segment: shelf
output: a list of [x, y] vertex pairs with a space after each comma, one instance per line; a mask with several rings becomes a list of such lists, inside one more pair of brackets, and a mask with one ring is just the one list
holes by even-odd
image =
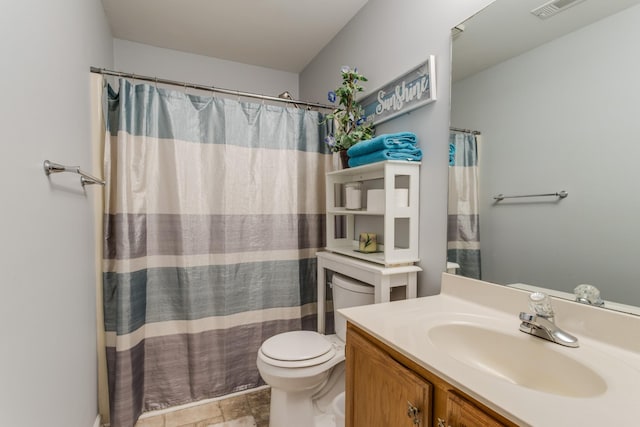
[[370, 253], [365, 253], [357, 251], [359, 244], [358, 240], [350, 242], [345, 239], [341, 239], [333, 246], [329, 247], [328, 245], [324, 250], [334, 253], [348, 256], [350, 257], [388, 266], [412, 264], [419, 261], [419, 258], [409, 256], [410, 250], [407, 248], [395, 248], [394, 252], [403, 252], [408, 254], [408, 256], [397, 262], [389, 262], [385, 255], [385, 245], [378, 245], [380, 252]]
[[[338, 215], [358, 215], [381, 216], [385, 216], [385, 211], [368, 211], [364, 209], [348, 209], [337, 207], [327, 211], [327, 214]], [[392, 216], [395, 218], [407, 218], [411, 217], [412, 213], [410, 209], [406, 207], [400, 207], [395, 209], [395, 214]]]
[[[418, 252], [419, 178], [420, 162], [394, 161], [386, 161], [326, 173], [326, 191], [327, 229], [326, 250], [339, 254], [387, 266], [412, 264], [419, 261]], [[369, 201], [367, 192], [362, 195], [362, 209], [346, 209], [344, 204], [345, 198], [345, 185], [351, 182], [362, 182], [363, 192], [374, 189], [383, 190], [384, 196], [382, 200], [371, 201], [370, 207], [375, 207], [374, 211], [367, 211]], [[379, 245], [382, 249], [382, 253], [366, 254], [357, 252], [359, 234], [365, 232], [378, 234], [378, 241], [387, 245]], [[402, 202], [397, 196], [395, 189], [406, 189], [407, 200]]]
[[318, 303], [317, 318], [318, 332], [325, 333], [325, 311], [327, 270], [335, 272], [369, 284], [374, 287], [374, 303], [387, 302], [391, 301], [391, 288], [406, 287], [405, 295], [407, 299], [417, 297], [417, 273], [423, 270], [419, 266], [410, 264], [391, 266], [386, 266], [341, 254], [329, 252], [317, 252], [317, 259]]
[[324, 249], [333, 253], [339, 254], [366, 261], [373, 262], [377, 264], [385, 264], [384, 259], [384, 253], [374, 253], [368, 254], [357, 252], [352, 249], [332, 247], [332, 248], [327, 247]]
[[341, 215], [361, 215], [380, 216], [384, 216], [386, 212], [382, 211], [368, 211], [365, 209], [349, 209], [337, 207], [338, 208], [331, 209], [327, 211], [328, 214]]
[[347, 256], [358, 259], [371, 262], [378, 264], [389, 266], [393, 266], [410, 265], [420, 260], [417, 258], [411, 259], [409, 258], [402, 262], [395, 264], [389, 264], [385, 262], [384, 253], [378, 253], [368, 254], [357, 252], [351, 249], [335, 248], [330, 248], [326, 247], [325, 250], [334, 253]]
[[[362, 174], [369, 175], [367, 174], [372, 173], [378, 178], [382, 178], [384, 175], [381, 173], [384, 165], [399, 165], [403, 166], [408, 165], [421, 165], [421, 162], [411, 162], [400, 160], [388, 160], [388, 161], [373, 163], [361, 166], [333, 171], [327, 173], [327, 176], [335, 176], [346, 175], [350, 176]], [[377, 179], [375, 178], [365, 178], [368, 179]]]

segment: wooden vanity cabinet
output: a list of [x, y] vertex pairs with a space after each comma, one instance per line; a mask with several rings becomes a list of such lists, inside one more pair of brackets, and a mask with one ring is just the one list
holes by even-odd
[[348, 330], [346, 353], [346, 388], [347, 402], [345, 410], [346, 426], [387, 427], [392, 426], [397, 427], [428, 426], [431, 417], [432, 385], [406, 367], [399, 363], [378, 347], [372, 344], [361, 334]]
[[442, 427], [499, 427], [513, 424], [505, 424], [499, 421], [492, 416], [477, 407], [477, 404], [462, 397], [453, 391], [450, 391], [447, 396], [446, 423], [441, 423]]
[[492, 427], [496, 426], [517, 427], [514, 423], [474, 400], [440, 378], [352, 324], [348, 322], [346, 352], [346, 395], [345, 418], [346, 427]]

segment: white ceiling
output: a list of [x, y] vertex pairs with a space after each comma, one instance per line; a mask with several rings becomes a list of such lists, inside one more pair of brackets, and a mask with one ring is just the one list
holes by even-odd
[[[497, 0], [479, 13], [463, 23], [464, 31], [453, 39], [453, 81], [461, 80], [482, 70], [548, 42], [563, 35], [634, 5], [639, 4], [640, 0], [587, 0], [577, 4], [549, 18], [541, 20], [529, 12], [538, 6], [545, 4], [548, 0]], [[598, 54], [594, 52], [594, 60]]]
[[298, 73], [309, 63], [369, 0], [102, 0], [107, 17], [114, 37], [150, 45], [280, 70]]

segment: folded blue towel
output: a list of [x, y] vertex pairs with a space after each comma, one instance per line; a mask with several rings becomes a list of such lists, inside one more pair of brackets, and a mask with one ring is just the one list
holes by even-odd
[[363, 165], [382, 161], [391, 160], [420, 161], [422, 158], [422, 151], [418, 148], [412, 148], [414, 149], [385, 150], [381, 150], [355, 157], [350, 157], [348, 163], [350, 167], [355, 167]]
[[382, 150], [384, 150], [415, 148], [417, 138], [415, 134], [410, 132], [402, 132], [400, 133], [380, 135], [372, 139], [359, 142], [348, 149], [347, 154], [351, 157], [356, 157]]

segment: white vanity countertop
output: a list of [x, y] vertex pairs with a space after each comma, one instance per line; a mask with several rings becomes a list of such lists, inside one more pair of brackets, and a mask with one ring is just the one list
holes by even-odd
[[[567, 348], [518, 331], [520, 323], [518, 316], [521, 311], [528, 311], [528, 292], [444, 273], [441, 294], [429, 297], [344, 309], [340, 311], [347, 319], [391, 347], [489, 407], [520, 425], [551, 427], [564, 426], [640, 425], [640, 317], [596, 308], [568, 301], [553, 299], [557, 325], [579, 338], [580, 348]], [[453, 357], [430, 340], [429, 331], [431, 327], [453, 323], [481, 326], [533, 341], [529, 344], [544, 346], [576, 361], [595, 372], [606, 382], [606, 390], [591, 397], [571, 397], [539, 391], [516, 384], [471, 366]], [[521, 364], [539, 368], [544, 361], [513, 353], [512, 357], [519, 357]]]

